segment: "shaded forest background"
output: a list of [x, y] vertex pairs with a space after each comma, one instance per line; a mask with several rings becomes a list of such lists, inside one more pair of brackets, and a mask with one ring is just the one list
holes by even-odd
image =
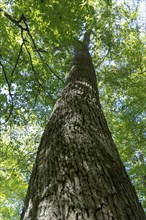
[[1, 160], [0, 171], [0, 208], [2, 213], [0, 217], [5, 220], [10, 219], [19, 219], [32, 167], [40, 140], [41, 135], [52, 111], [54, 105], [60, 92], [64, 88], [64, 83], [70, 69], [73, 55], [73, 46], [78, 39], [82, 39], [83, 33], [89, 29], [93, 29], [92, 42], [90, 46], [90, 51], [96, 71], [100, 96], [102, 107], [112, 134], [124, 164], [133, 184], [135, 185], [139, 199], [146, 211], [146, 132], [145, 128], [146, 120], [146, 38], [144, 26], [139, 17], [139, 5], [145, 1], [134, 0], [128, 1], [88, 0], [77, 0], [73, 2], [52, 0], [51, 1], [43, 0], [38, 1], [10, 0], [0, 2], [0, 82], [1, 135], [0, 140], [0, 156]]

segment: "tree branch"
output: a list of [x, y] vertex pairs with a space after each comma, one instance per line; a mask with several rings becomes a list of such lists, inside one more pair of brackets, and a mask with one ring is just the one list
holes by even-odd
[[6, 120], [4, 120], [6, 121], [2, 123], [1, 124], [1, 125], [6, 123], [7, 121], [8, 123], [8, 121], [10, 118], [12, 114], [14, 107], [13, 100], [13, 96], [11, 92], [11, 84], [10, 84], [8, 79], [7, 76], [4, 66], [0, 60], [0, 64], [2, 68], [2, 71], [4, 75], [8, 88], [9, 95], [10, 105], [10, 111], [8, 116]]
[[46, 63], [45, 62], [41, 54], [39, 49], [38, 49], [34, 39], [33, 38], [31, 34], [27, 23], [26, 20], [24, 22], [26, 26], [27, 32], [32, 42], [34, 47], [34, 51], [36, 52], [39, 57], [47, 67], [49, 69], [51, 73], [55, 75], [59, 80], [63, 82], [64, 85], [64, 81], [54, 72], [50, 66]]
[[[23, 35], [23, 32], [21, 36], [22, 36], [22, 38], [24, 45], [29, 57], [31, 67], [34, 74], [34, 76], [39, 86], [44, 90], [44, 91], [46, 95], [46, 90], [39, 80], [37, 76], [36, 72], [34, 68], [32, 57], [30, 52], [26, 44], [26, 41]], [[53, 100], [52, 96], [49, 94], [48, 93], [49, 98], [51, 98]]]
[[22, 21], [24, 21], [24, 17], [25, 18], [23, 14], [21, 16], [19, 20], [14, 19], [13, 17], [2, 9], [0, 7], [0, 11], [3, 12], [4, 16], [6, 17], [18, 27], [23, 30], [27, 31], [27, 27], [23, 27], [20, 23]]
[[[52, 69], [47, 63], [45, 63], [43, 58], [40, 52], [37, 48], [35, 41], [32, 36], [29, 29], [26, 19], [27, 18], [23, 15], [25, 14], [22, 14], [19, 20], [14, 19], [13, 17], [2, 9], [0, 9], [0, 11], [4, 13], [5, 17], [6, 17], [18, 27], [21, 29], [21, 33], [22, 31], [26, 31], [28, 34], [33, 44], [35, 51], [38, 55], [40, 58], [44, 63], [52, 74], [54, 74], [58, 79], [64, 83], [64, 82]], [[22, 22], [22, 20], [25, 25], [25, 26], [24, 28], [21, 24], [20, 26], [20, 22]]]
[[45, 91], [45, 89], [41, 83], [40, 82], [38, 78], [35, 70], [34, 67], [31, 55], [30, 51], [28, 49], [26, 44], [25, 43], [25, 47], [29, 57], [31, 67], [34, 74], [34, 76], [40, 87]]
[[[21, 53], [22, 53], [22, 49], [24, 44], [24, 42], [23, 42], [20, 47], [19, 53], [17, 58], [16, 61], [15, 65], [11, 73], [11, 77], [13, 77], [14, 73], [19, 61]], [[11, 78], [10, 85], [11, 87], [12, 80]]]

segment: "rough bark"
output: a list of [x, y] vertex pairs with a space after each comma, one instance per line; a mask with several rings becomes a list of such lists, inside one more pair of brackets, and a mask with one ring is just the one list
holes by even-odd
[[40, 143], [36, 160], [31, 177], [25, 203], [24, 209], [22, 213], [21, 220], [145, 220], [145, 215], [136, 195], [135, 190], [130, 181], [125, 170], [113, 141], [101, 108], [99, 100], [96, 82], [96, 76], [88, 50], [85, 44], [80, 43], [78, 47], [74, 58], [73, 65], [66, 83], [66, 85], [57, 102], [48, 124], [46, 127]]

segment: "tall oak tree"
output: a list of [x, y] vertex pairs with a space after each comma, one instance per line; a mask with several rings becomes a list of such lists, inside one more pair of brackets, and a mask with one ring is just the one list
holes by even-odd
[[43, 134], [32, 173], [22, 215], [21, 220], [87, 220], [87, 219], [94, 220], [145, 220], [144, 212], [139, 202], [134, 188], [131, 183], [122, 163], [103, 114], [99, 99], [96, 81], [96, 76], [90, 55], [88, 51], [88, 47], [90, 31], [86, 31], [83, 42], [79, 42], [76, 46], [75, 54], [72, 67], [64, 88], [55, 106], [52, 114]]

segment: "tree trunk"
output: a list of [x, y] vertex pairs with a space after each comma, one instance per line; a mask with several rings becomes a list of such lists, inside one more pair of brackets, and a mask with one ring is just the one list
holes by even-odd
[[21, 216], [21, 220], [145, 220], [144, 212], [139, 202], [134, 189], [125, 170], [113, 141], [101, 108], [99, 101], [95, 71], [86, 44], [80, 42], [76, 51], [76, 54], [73, 61], [73, 65], [66, 83], [66, 85], [57, 102], [48, 124], [46, 127], [40, 143], [36, 160], [31, 177], [23, 211]]

